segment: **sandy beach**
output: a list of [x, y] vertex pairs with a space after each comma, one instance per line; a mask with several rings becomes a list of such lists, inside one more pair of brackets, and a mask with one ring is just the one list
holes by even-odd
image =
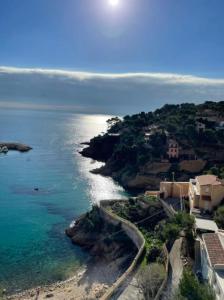
[[87, 266], [82, 268], [78, 270], [75, 276], [65, 281], [52, 284], [48, 286], [34, 288], [17, 294], [5, 297], [10, 300], [41, 300], [45, 299], [66, 300], [87, 300], [99, 299], [106, 291], [116, 280], [123, 272], [125, 270], [121, 270], [119, 266], [126, 260], [126, 257], [123, 257], [111, 262], [99, 260], [96, 262], [92, 262]]

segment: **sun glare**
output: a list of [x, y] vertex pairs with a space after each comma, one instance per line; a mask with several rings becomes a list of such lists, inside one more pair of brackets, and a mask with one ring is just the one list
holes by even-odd
[[115, 7], [116, 6], [119, 4], [119, 0], [109, 0], [109, 3], [110, 5]]

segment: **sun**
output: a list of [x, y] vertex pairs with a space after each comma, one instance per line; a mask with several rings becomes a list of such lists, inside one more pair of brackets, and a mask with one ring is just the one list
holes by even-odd
[[109, 0], [109, 3], [110, 5], [115, 7], [116, 6], [119, 4], [119, 0]]

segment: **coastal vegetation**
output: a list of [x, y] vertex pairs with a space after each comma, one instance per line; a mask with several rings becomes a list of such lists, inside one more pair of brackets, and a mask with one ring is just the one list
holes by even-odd
[[[153, 189], [158, 187], [160, 181], [166, 179], [172, 179], [173, 172], [175, 172], [175, 178], [184, 181], [198, 174], [206, 171], [215, 172], [223, 176], [224, 150], [224, 129], [223, 125], [224, 115], [224, 101], [220, 102], [214, 102], [208, 101], [203, 104], [197, 105], [191, 103], [187, 103], [176, 105], [171, 105], [167, 104], [153, 112], [143, 112], [131, 116], [127, 115], [122, 119], [116, 117], [108, 120], [108, 130], [106, 133], [91, 139], [88, 147], [84, 149], [81, 153], [86, 156], [103, 161], [106, 165], [92, 172], [111, 176], [127, 189]], [[172, 158], [168, 156], [168, 147], [170, 139], [175, 139], [178, 145], [178, 155]]]
[[185, 268], [183, 272], [183, 275], [179, 285], [179, 288], [174, 298], [176, 300], [214, 300], [216, 299], [214, 291], [212, 289], [209, 284], [205, 283], [200, 283], [196, 277], [190, 269], [186, 268]]
[[145, 262], [150, 263], [160, 260], [163, 246], [165, 243], [167, 247], [170, 250], [174, 242], [181, 234], [183, 231], [186, 238], [188, 254], [193, 257], [194, 249], [194, 238], [193, 233], [194, 217], [186, 213], [177, 213], [173, 218], [167, 218], [162, 206], [156, 197], [144, 195], [135, 198], [131, 198], [125, 202], [116, 202], [112, 204], [110, 208], [114, 213], [127, 220], [134, 223], [141, 231], [146, 241], [145, 246], [146, 247]]
[[224, 165], [219, 165], [221, 166], [214, 166], [209, 169], [210, 170], [205, 171], [205, 174], [208, 174], [215, 175], [221, 179], [224, 179]]
[[144, 299], [149, 300], [153, 300], [155, 297], [164, 279], [165, 279], [166, 273], [164, 266], [161, 264], [155, 263], [153, 263], [143, 267], [138, 274], [137, 279], [138, 286], [140, 290], [143, 295]]
[[220, 206], [215, 212], [214, 217], [214, 219], [217, 224], [219, 228], [224, 229], [224, 206]]

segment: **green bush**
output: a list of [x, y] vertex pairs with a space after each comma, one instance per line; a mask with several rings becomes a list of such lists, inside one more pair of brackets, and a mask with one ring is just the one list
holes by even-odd
[[224, 229], [224, 206], [220, 206], [222, 207], [219, 207], [215, 213], [214, 219], [218, 226], [219, 227], [223, 229]]
[[180, 282], [179, 287], [179, 291], [180, 295], [188, 300], [215, 300], [215, 296], [214, 292], [208, 284], [200, 284], [198, 280], [191, 270], [187, 269], [185, 269], [183, 273], [183, 276]]

